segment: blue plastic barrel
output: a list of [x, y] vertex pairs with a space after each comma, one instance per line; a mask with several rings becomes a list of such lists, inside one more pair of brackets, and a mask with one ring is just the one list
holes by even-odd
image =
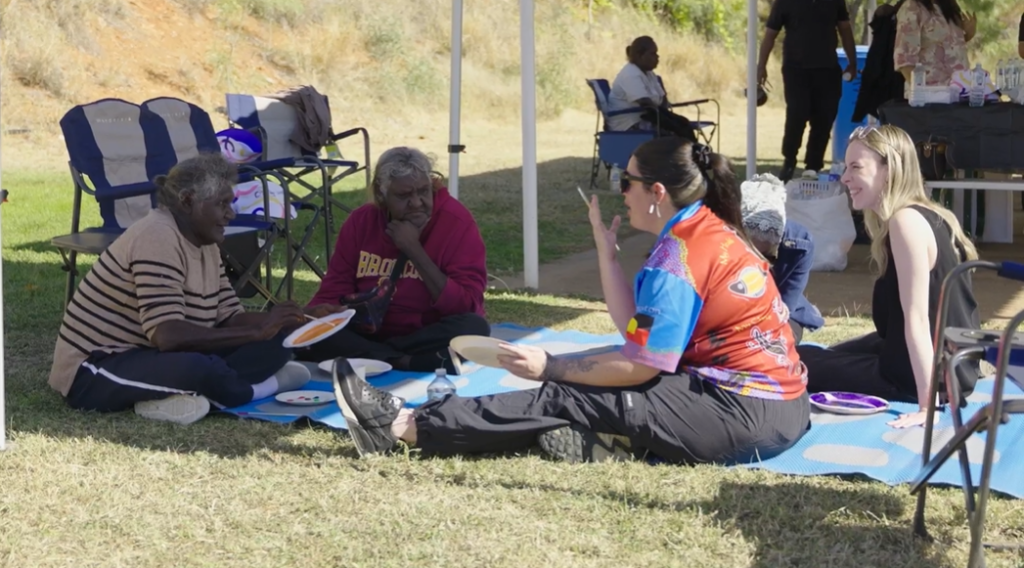
[[[852, 118], [861, 84], [861, 74], [864, 68], [868, 51], [868, 46], [856, 46], [858, 75], [853, 81], [843, 81], [843, 87], [837, 115], [832, 134], [832, 162], [844, 161], [849, 135], [859, 126], [867, 124], [867, 118], [860, 122], [853, 122]], [[846, 69], [848, 61], [844, 50], [839, 48], [837, 52], [841, 69]]]

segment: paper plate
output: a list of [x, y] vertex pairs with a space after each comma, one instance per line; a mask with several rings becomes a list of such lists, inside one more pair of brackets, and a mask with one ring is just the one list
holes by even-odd
[[[355, 310], [349, 309], [342, 312], [334, 314], [315, 320], [309, 322], [291, 333], [283, 342], [283, 346], [287, 348], [299, 348], [307, 346], [322, 340], [330, 336], [344, 328], [355, 314]], [[318, 327], [323, 327], [320, 333], [304, 337], [308, 331]]]
[[332, 402], [336, 400], [335, 394], [331, 392], [310, 390], [297, 390], [279, 393], [275, 397], [276, 400], [282, 403], [299, 406], [311, 406], [324, 404]]
[[[365, 377], [373, 377], [393, 370], [393, 366], [383, 361], [368, 359], [353, 358], [348, 360], [353, 369], [357, 369], [361, 367], [365, 369]], [[323, 371], [329, 374], [333, 374], [333, 365], [334, 359], [330, 359], [319, 363], [318, 367]]]
[[499, 346], [503, 341], [491, 337], [475, 335], [458, 336], [450, 341], [450, 346], [463, 358], [486, 367], [502, 368], [496, 357], [500, 354], [507, 354]]
[[812, 405], [824, 411], [837, 414], [860, 415], [875, 414], [889, 409], [889, 402], [879, 397], [848, 392], [832, 391], [811, 394], [809, 398]]

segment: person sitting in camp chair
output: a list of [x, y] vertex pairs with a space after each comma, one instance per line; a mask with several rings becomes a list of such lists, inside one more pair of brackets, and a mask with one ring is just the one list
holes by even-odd
[[626, 49], [627, 62], [613, 81], [609, 95], [609, 110], [613, 111], [639, 107], [644, 108], [642, 112], [620, 114], [608, 118], [607, 128], [614, 131], [637, 130], [659, 130], [658, 136], [674, 135], [682, 137], [692, 142], [698, 141], [692, 123], [685, 117], [671, 111], [664, 87], [654, 71], [659, 62], [658, 47], [654, 40], [648, 36], [637, 37]]
[[741, 184], [742, 196], [741, 210], [744, 229], [753, 244], [771, 264], [771, 273], [782, 300], [789, 312], [789, 323], [797, 343], [801, 342], [804, 329], [816, 330], [824, 326], [825, 322], [818, 308], [808, 301], [804, 291], [809, 281], [814, 255], [814, 243], [809, 230], [786, 216], [786, 189], [782, 182], [772, 174], [763, 174]]
[[[306, 321], [302, 309], [292, 302], [277, 305], [267, 313], [245, 313], [225, 275], [218, 247], [232, 218], [233, 185], [237, 177], [236, 169], [218, 154], [205, 154], [179, 163], [166, 175], [155, 178], [159, 207], [133, 224], [101, 254], [67, 306], [54, 351], [49, 383], [72, 408], [105, 412], [133, 409], [142, 416], [186, 425], [207, 415], [211, 404], [230, 408], [305, 385], [311, 375], [300, 364], [290, 363], [291, 351], [282, 346], [283, 334]], [[328, 311], [321, 308], [310, 313], [319, 316]]]
[[447, 347], [453, 338], [462, 335], [490, 335], [490, 328], [483, 316], [484, 291], [487, 284], [485, 247], [473, 216], [463, 205], [449, 195], [439, 176], [433, 173], [431, 159], [418, 149], [397, 146], [383, 153], [377, 162], [371, 187], [373, 202], [354, 210], [339, 231], [336, 247], [321, 285], [308, 306], [330, 305], [354, 308], [357, 314], [345, 329], [320, 342], [296, 351], [297, 357], [310, 361], [322, 361], [339, 357], [377, 359], [391, 364], [396, 370], [428, 372], [443, 367], [451, 374], [459, 374], [459, 364]]

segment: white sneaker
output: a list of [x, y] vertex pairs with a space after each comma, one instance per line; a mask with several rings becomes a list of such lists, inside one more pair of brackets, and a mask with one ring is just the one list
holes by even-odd
[[136, 414], [148, 419], [173, 422], [178, 424], [187, 425], [197, 421], [207, 415], [210, 410], [210, 402], [205, 396], [176, 394], [164, 399], [141, 402], [135, 404], [135, 410]]
[[278, 380], [278, 393], [301, 389], [311, 380], [311, 373], [309, 369], [301, 363], [294, 361], [288, 361], [275, 375]]
[[813, 170], [804, 170], [801, 177], [805, 180], [818, 180], [818, 173]]

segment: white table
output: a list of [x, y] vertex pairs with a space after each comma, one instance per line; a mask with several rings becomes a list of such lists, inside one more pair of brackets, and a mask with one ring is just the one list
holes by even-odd
[[[1024, 179], [993, 180], [989, 179], [961, 179], [953, 180], [928, 181], [924, 184], [928, 190], [937, 189], [955, 189], [953, 210], [958, 219], [963, 221], [964, 199], [964, 190], [985, 190], [986, 194], [985, 226], [981, 241], [992, 243], [1013, 243], [1013, 233], [1014, 192], [1024, 192]], [[976, 203], [971, 211], [976, 211]], [[975, 219], [971, 219], [972, 227]]]

